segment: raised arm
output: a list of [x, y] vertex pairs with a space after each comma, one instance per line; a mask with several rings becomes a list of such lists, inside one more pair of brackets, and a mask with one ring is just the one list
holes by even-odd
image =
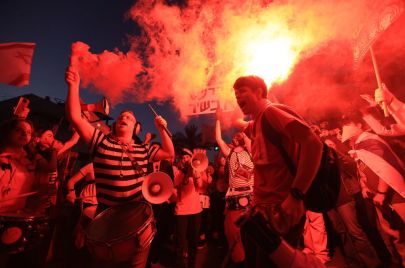
[[218, 145], [223, 155], [226, 157], [230, 154], [230, 149], [229, 147], [222, 138], [221, 129], [221, 125], [220, 121], [222, 116], [222, 113], [220, 108], [217, 108], [216, 113], [215, 132], [215, 138]]
[[245, 145], [246, 150], [251, 154], [251, 139], [249, 137], [248, 138], [246, 134], [242, 132], [243, 136], [243, 138]]
[[59, 149], [57, 154], [58, 156], [65, 152], [66, 151], [72, 148], [77, 143], [80, 138], [79, 134], [75, 131], [72, 136], [68, 141], [64, 143], [63, 147], [60, 149]]
[[404, 136], [405, 134], [405, 126], [403, 126], [399, 124], [392, 124], [391, 123], [390, 128], [388, 128], [384, 126], [375, 118], [371, 115], [369, 114], [365, 114], [364, 116], [363, 114], [363, 119], [372, 130], [377, 134], [383, 136], [392, 136], [390, 137], [399, 136]]
[[89, 145], [91, 141], [92, 136], [94, 132], [94, 127], [86, 120], [82, 117], [80, 100], [79, 91], [80, 77], [77, 68], [69, 66], [65, 76], [66, 83], [68, 84], [68, 93], [66, 101], [66, 114], [68, 119], [76, 130], [79, 135], [85, 143]]
[[405, 129], [405, 104], [396, 98], [390, 91], [383, 82], [380, 88], [376, 89], [375, 92], [375, 101], [380, 104], [383, 102], [386, 104], [389, 112], [395, 120], [400, 126], [400, 127]]
[[173, 143], [170, 137], [166, 131], [165, 128], [167, 126], [167, 122], [160, 116], [155, 117], [155, 125], [160, 135], [162, 143], [161, 149], [157, 152], [154, 158], [155, 161], [166, 159], [171, 159], [175, 157], [175, 153]]

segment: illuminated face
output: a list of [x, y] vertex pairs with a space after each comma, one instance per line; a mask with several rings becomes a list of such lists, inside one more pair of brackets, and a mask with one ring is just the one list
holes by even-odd
[[130, 112], [125, 111], [121, 113], [117, 119], [116, 124], [116, 133], [119, 137], [120, 136], [130, 133], [132, 134], [133, 133], [136, 122], [136, 117], [135, 119], [134, 115]]
[[49, 147], [53, 143], [54, 139], [54, 135], [52, 131], [50, 130], [46, 130], [41, 136], [39, 140], [39, 142], [42, 146]]
[[240, 107], [242, 111], [245, 115], [249, 115], [253, 114], [254, 111], [257, 106], [258, 102], [260, 99], [259, 93], [260, 94], [259, 90], [253, 90], [248, 87], [244, 86], [234, 90], [236, 99], [239, 107]]
[[22, 147], [28, 144], [31, 139], [32, 133], [32, 129], [30, 124], [26, 122], [20, 121], [22, 122], [18, 122], [17, 126], [10, 132], [9, 143], [9, 145], [15, 146]]

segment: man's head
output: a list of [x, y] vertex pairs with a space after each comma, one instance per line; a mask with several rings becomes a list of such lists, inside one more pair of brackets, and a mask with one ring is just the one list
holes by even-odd
[[233, 86], [235, 94], [236, 99], [239, 106], [244, 114], [252, 114], [253, 109], [256, 108], [256, 105], [259, 100], [267, 98], [267, 87], [263, 79], [257, 76], [243, 76], [238, 78], [235, 82]]
[[119, 115], [114, 126], [113, 133], [118, 136], [123, 136], [136, 134], [136, 130], [137, 122], [136, 118], [133, 112], [129, 110], [123, 110]]
[[54, 132], [53, 134], [52, 130], [46, 129], [48, 130], [43, 131], [41, 135], [40, 133], [39, 140], [39, 144], [44, 147], [47, 148], [49, 148], [51, 146], [55, 139], [54, 136]]

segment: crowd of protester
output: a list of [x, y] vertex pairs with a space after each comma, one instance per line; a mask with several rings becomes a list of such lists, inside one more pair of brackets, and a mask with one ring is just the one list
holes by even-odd
[[[197, 252], [210, 244], [228, 249], [221, 267], [323, 267], [330, 262], [336, 249], [340, 250], [346, 267], [405, 267], [405, 167], [403, 161], [404, 151], [394, 150], [384, 137], [405, 135], [404, 104], [391, 93], [385, 85], [376, 90], [375, 101], [359, 113], [348, 114], [338, 122], [337, 131], [310, 124], [287, 106], [270, 102], [267, 97], [267, 87], [261, 78], [254, 76], [239, 77], [234, 84], [236, 101], [244, 114], [250, 116], [251, 120], [234, 122], [238, 130], [229, 143], [223, 140], [221, 127], [222, 113], [218, 108], [215, 119], [215, 138], [220, 150], [213, 161], [209, 161], [204, 148], [183, 148], [176, 153], [164, 119], [158, 115], [154, 121], [162, 143], [152, 143], [149, 132], [143, 143], [139, 136], [139, 123], [134, 113], [128, 110], [122, 111], [108, 133], [91, 125], [82, 115], [79, 96], [80, 77], [76, 68], [71, 65], [65, 75], [69, 89], [66, 104], [66, 114], [74, 129], [71, 139], [64, 143], [57, 140], [52, 130], [36, 131], [28, 118], [11, 118], [0, 125], [0, 225], [1, 230], [0, 267], [17, 267], [22, 264], [40, 268], [56, 263], [64, 267], [75, 267], [79, 261], [88, 266], [105, 267], [149, 267], [158, 264], [173, 267], [196, 267]], [[340, 186], [337, 201], [333, 209], [321, 212], [306, 210], [304, 200], [320, 166], [323, 143], [337, 152], [340, 171]], [[145, 200], [142, 191], [146, 177], [159, 172], [167, 174], [172, 182], [173, 190], [167, 199], [153, 205]], [[91, 159], [72, 172], [66, 172], [68, 157], [79, 140], [88, 146]], [[385, 103], [395, 123], [387, 127], [375, 116], [381, 103]], [[266, 136], [267, 123], [280, 135], [279, 145]], [[296, 169], [294, 174], [288, 167], [278, 146], [283, 147]], [[151, 185], [146, 185], [152, 196], [164, 190]], [[131, 239], [140, 244], [134, 249], [126, 243]], [[124, 231], [134, 227], [130, 236]]]

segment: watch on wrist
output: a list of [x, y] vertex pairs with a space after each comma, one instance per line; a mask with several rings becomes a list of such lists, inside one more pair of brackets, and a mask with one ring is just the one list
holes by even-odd
[[296, 188], [291, 188], [290, 191], [290, 193], [295, 199], [300, 200], [304, 200], [305, 195], [304, 194], [300, 189]]

